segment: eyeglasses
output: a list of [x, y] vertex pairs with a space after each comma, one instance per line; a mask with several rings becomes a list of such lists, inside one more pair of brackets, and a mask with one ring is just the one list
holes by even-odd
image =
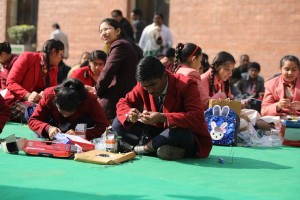
[[103, 33], [108, 31], [109, 30], [114, 29], [111, 27], [107, 27], [105, 28], [104, 28], [100, 30], [99, 29], [99, 34], [102, 35]]

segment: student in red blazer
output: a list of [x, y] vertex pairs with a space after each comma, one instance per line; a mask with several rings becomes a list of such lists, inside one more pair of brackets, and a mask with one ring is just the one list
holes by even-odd
[[0, 94], [0, 132], [1, 134], [4, 127], [10, 116], [10, 110], [8, 106], [2, 96]]
[[300, 68], [299, 60], [296, 56], [288, 55], [282, 58], [280, 62], [281, 75], [278, 76], [270, 80], [265, 83], [265, 92], [264, 97], [262, 103], [262, 107], [261, 112], [263, 116], [269, 115], [270, 116], [294, 115], [299, 116], [300, 114], [300, 74], [299, 76]]
[[34, 111], [28, 122], [29, 128], [41, 136], [48, 138], [53, 139], [55, 134], [59, 132], [71, 134], [75, 134], [75, 128], [77, 124], [82, 123], [87, 124], [86, 139], [91, 140], [95, 138], [100, 137], [108, 125], [108, 123], [104, 113], [97, 100], [97, 96], [87, 91], [82, 83], [76, 79], [67, 79], [60, 85], [46, 89], [41, 100]]
[[18, 57], [18, 55], [12, 54], [10, 44], [7, 42], [2, 42], [4, 43], [0, 43], [0, 63], [2, 66], [0, 65], [0, 91], [5, 89], [6, 87], [6, 80], [9, 73], [12, 67], [12, 66]]
[[43, 90], [48, 87], [57, 85], [57, 74], [58, 70], [57, 65], [62, 60], [64, 51], [64, 47], [63, 43], [58, 40], [51, 39], [47, 41], [44, 45], [42, 52], [26, 52], [22, 53], [14, 64], [11, 70], [7, 79], [7, 87], [8, 91], [4, 97], [6, 101], [10, 107], [12, 111], [11, 120], [24, 120], [24, 113], [28, 106], [38, 103], [42, 96]]
[[75, 78], [81, 81], [84, 85], [92, 87], [94, 87], [101, 72], [105, 64], [107, 55], [106, 54], [104, 51], [98, 50], [96, 50], [92, 52], [89, 58], [89, 65], [78, 69], [73, 71], [73, 72], [70, 76], [70, 78]]
[[226, 52], [222, 51], [224, 52], [219, 52], [214, 59], [209, 70], [203, 74], [201, 74], [201, 82], [203, 86], [203, 88], [207, 91], [203, 94], [208, 94], [209, 98], [216, 99], [222, 99], [231, 98], [231, 94], [229, 82], [229, 78], [232, 76], [232, 72], [236, 63], [234, 58], [230, 53]]
[[[190, 156], [207, 157], [211, 151], [212, 143], [204, 117], [204, 111], [200, 103], [200, 98], [196, 82], [182, 75], [174, 74], [167, 71], [163, 65], [157, 58], [149, 56], [141, 60], [137, 67], [136, 77], [138, 84], [125, 97], [120, 99], [117, 105], [117, 118], [114, 119], [112, 127], [123, 139], [127, 145], [123, 145], [129, 149], [134, 148], [135, 153], [153, 153], [157, 152], [157, 156], [162, 159], [171, 160], [179, 159], [185, 156]], [[159, 105], [159, 101], [164, 103]]]
[[202, 49], [198, 46], [192, 43], [188, 43], [184, 44], [180, 43], [176, 46], [176, 53], [174, 69], [172, 71], [178, 74], [182, 74], [191, 78], [197, 82], [201, 100], [201, 103], [204, 110], [208, 109], [208, 103], [209, 97], [208, 92], [207, 90], [203, 88], [203, 83], [202, 85], [199, 69], [200, 71], [202, 56]]

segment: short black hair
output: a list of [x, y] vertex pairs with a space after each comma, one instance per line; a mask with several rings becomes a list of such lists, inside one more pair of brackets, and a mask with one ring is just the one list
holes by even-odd
[[102, 61], [106, 62], [107, 55], [104, 51], [100, 50], [95, 50], [91, 52], [89, 59], [89, 61], [93, 61], [97, 59], [104, 60]]
[[9, 42], [2, 42], [4, 43], [0, 43], [0, 53], [5, 52], [8, 54], [11, 54], [11, 47]]
[[155, 12], [155, 15], [153, 16], [157, 15], [161, 17], [162, 19], [163, 20], [164, 20], [164, 16], [162, 12]]
[[136, 8], [132, 10], [132, 13], [135, 15], [139, 15], [141, 18], [142, 14], [142, 11], [140, 9]]
[[175, 57], [175, 49], [174, 48], [170, 48], [168, 49], [167, 49], [166, 53], [166, 57], [170, 58], [171, 57]]
[[147, 56], [140, 60], [140, 61], [137, 66], [136, 75], [136, 80], [139, 82], [145, 81], [158, 78], [162, 78], [163, 75], [165, 71], [165, 67], [160, 61], [160, 60], [155, 57], [151, 56]]
[[112, 16], [114, 12], [116, 14], [119, 16], [123, 16], [122, 11], [120, 10], [116, 9], [112, 11], [111, 14]]
[[249, 71], [249, 69], [256, 69], [259, 73], [261, 69], [261, 68], [259, 63], [255, 62], [251, 62], [247, 64], [249, 65], [247, 66]]
[[60, 27], [58, 23], [55, 23], [51, 26], [56, 29], [60, 29]]

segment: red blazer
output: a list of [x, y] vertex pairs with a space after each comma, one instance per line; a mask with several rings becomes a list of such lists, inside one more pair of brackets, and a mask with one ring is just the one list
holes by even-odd
[[[280, 76], [274, 78], [266, 82], [265, 83], [265, 90], [264, 97], [262, 102], [262, 106], [261, 113], [264, 116], [278, 116], [285, 115], [289, 114], [290, 110], [282, 110], [279, 114], [276, 110], [276, 102], [277, 102], [281, 99], [283, 99], [285, 95], [283, 82], [281, 74]], [[293, 94], [292, 101], [300, 101], [300, 74], [297, 78], [294, 95]], [[298, 110], [297, 115], [300, 115], [300, 113]]]
[[[209, 95], [209, 91], [210, 81], [211, 71], [213, 70], [209, 69], [208, 71], [203, 74], [201, 74], [201, 81], [203, 88], [207, 91], [202, 94], [206, 95]], [[219, 82], [221, 83], [221, 91], [224, 92], [225, 92], [225, 85], [223, 81], [217, 81], [219, 80], [215, 77], [217, 76], [214, 76], [214, 87], [216, 87]], [[231, 95], [231, 91], [229, 87], [229, 93], [227, 97], [228, 98], [229, 98], [233, 95]], [[219, 96], [217, 95], [212, 98], [217, 98], [218, 100]], [[214, 90], [213, 93], [214, 96], [216, 94]], [[211, 96], [207, 96], [210, 98], [211, 98]]]
[[6, 80], [11, 69], [14, 63], [18, 57], [18, 55], [12, 54], [12, 57], [5, 63], [4, 63], [2, 71], [0, 69], [0, 90], [2, 90], [6, 88]]
[[79, 107], [75, 114], [65, 119], [59, 112], [56, 106], [53, 102], [55, 95], [54, 87], [46, 89], [42, 98], [38, 104], [34, 112], [30, 118], [28, 122], [29, 128], [35, 132], [39, 134], [45, 136], [49, 136], [48, 135], [45, 129], [50, 119], [54, 120], [57, 123], [66, 123], [68, 122], [75, 126], [80, 117], [89, 117], [95, 123], [95, 127], [87, 130], [86, 135], [87, 140], [91, 140], [95, 138], [100, 137], [105, 130], [108, 125], [108, 122], [102, 109], [99, 104], [97, 100], [97, 96], [89, 92], [88, 92], [86, 97]]
[[[197, 88], [197, 83], [191, 79], [179, 74], [174, 75], [170, 72], [168, 72], [168, 86], [167, 91], [163, 105], [163, 112], [166, 115], [168, 123], [163, 123], [156, 125], [165, 129], [174, 127], [189, 128], [194, 133], [198, 146], [198, 157], [207, 157], [211, 151], [212, 145], [211, 137], [208, 131], [207, 124], [204, 117], [204, 112], [200, 102], [199, 92]], [[152, 95], [148, 94], [146, 90], [144, 90], [141, 84], [137, 83], [133, 90], [127, 94], [125, 98], [120, 99], [117, 105], [117, 116], [119, 120], [126, 128], [129, 124], [124, 122], [126, 121], [126, 115], [132, 107], [139, 108], [143, 107], [144, 110], [157, 112], [155, 105], [155, 101]]]
[[0, 94], [0, 133], [1, 133], [4, 127], [5, 123], [9, 120], [10, 116], [10, 110], [8, 106], [2, 96]]
[[92, 75], [92, 71], [91, 71], [89, 66], [84, 66], [86, 67], [82, 67], [78, 69], [74, 70], [70, 77], [70, 78], [74, 78], [79, 80], [85, 85], [91, 86], [94, 87], [96, 83], [97, 82], [93, 79]]
[[192, 68], [188, 67], [184, 65], [182, 65], [177, 71], [176, 73], [184, 75], [189, 77], [196, 81], [198, 85], [198, 89], [200, 94], [201, 101], [203, 109], [206, 110], [208, 107], [209, 98], [209, 94], [207, 90], [207, 89], [204, 88], [202, 83], [201, 81], [201, 77], [199, 71], [196, 70]]
[[[30, 93], [37, 90], [36, 85], [38, 81], [42, 76], [41, 65], [40, 65], [43, 55], [42, 53], [28, 52], [23, 52], [19, 57], [14, 64], [8, 76], [7, 81], [7, 88], [8, 90], [4, 98], [10, 107], [16, 102], [20, 101], [28, 92]], [[49, 72], [50, 80], [50, 86], [57, 86], [57, 77], [58, 67], [56, 66], [52, 66]]]

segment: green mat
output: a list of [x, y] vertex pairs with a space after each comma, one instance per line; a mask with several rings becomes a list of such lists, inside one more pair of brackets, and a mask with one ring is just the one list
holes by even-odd
[[[106, 199], [113, 200], [117, 199], [140, 200], [164, 199], [179, 200], [185, 199], [192, 200], [251, 199], [292, 199], [299, 199], [300, 183], [300, 149], [291, 147], [263, 148], [227, 147], [220, 147], [214, 146], [209, 159], [186, 159], [178, 161], [163, 161], [155, 157], [143, 156], [119, 165], [108, 166], [84, 163], [71, 160], [43, 157], [27, 156], [22, 152], [18, 155], [6, 154], [0, 150], [0, 171], [1, 175], [0, 182], [0, 200], [28, 199], [32, 200], [63, 199]], [[30, 131], [26, 125], [8, 123], [0, 137], [1, 139], [13, 133], [17, 136], [31, 138]], [[219, 158], [224, 158], [224, 165], [218, 162]]]

